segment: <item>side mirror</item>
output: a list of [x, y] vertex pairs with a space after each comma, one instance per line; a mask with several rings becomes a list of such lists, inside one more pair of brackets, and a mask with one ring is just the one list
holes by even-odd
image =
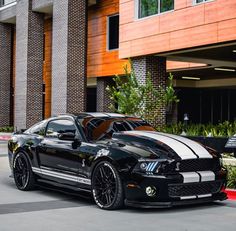
[[66, 132], [68, 133], [61, 133], [58, 135], [58, 139], [63, 140], [69, 141], [73, 141], [72, 146], [73, 149], [77, 149], [81, 144], [81, 143], [80, 139], [77, 138], [75, 134], [71, 132]]
[[67, 133], [62, 133], [58, 134], [58, 139], [62, 140], [73, 141], [75, 140], [75, 134], [71, 132], [65, 132]]

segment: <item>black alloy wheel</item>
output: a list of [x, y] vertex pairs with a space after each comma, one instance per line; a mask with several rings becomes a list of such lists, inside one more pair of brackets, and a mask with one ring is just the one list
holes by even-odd
[[15, 157], [13, 163], [13, 174], [15, 182], [16, 185], [18, 189], [25, 191], [28, 191], [34, 188], [35, 184], [35, 178], [33, 173], [31, 167], [30, 163], [27, 157], [24, 153], [18, 153]]
[[110, 210], [114, 209], [118, 209], [122, 207], [124, 203], [123, 189], [122, 182], [118, 173], [114, 166], [110, 163], [106, 161], [101, 161], [95, 168], [92, 177], [92, 189], [93, 197], [96, 203], [100, 208]]

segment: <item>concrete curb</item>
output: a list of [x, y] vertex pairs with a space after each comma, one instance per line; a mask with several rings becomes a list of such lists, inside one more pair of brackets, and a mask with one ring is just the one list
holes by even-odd
[[236, 190], [232, 189], [225, 189], [225, 191], [227, 194], [229, 200], [236, 200]]

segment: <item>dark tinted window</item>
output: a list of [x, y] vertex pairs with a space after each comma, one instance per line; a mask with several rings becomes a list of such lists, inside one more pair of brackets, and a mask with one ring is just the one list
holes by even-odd
[[51, 137], [58, 137], [58, 134], [63, 133], [72, 133], [76, 134], [76, 128], [73, 122], [69, 120], [63, 119], [65, 120], [62, 119], [58, 120], [54, 120], [50, 122], [49, 123], [47, 129], [46, 136]]
[[112, 16], [108, 17], [108, 50], [118, 49], [119, 45], [119, 15], [114, 15], [116, 16]]
[[25, 133], [32, 134], [43, 135], [41, 136], [45, 135], [46, 123], [46, 121], [42, 121], [38, 123], [33, 126], [27, 130], [26, 129]]

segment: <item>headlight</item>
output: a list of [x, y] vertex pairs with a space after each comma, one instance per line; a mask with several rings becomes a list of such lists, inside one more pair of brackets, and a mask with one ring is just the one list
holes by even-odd
[[140, 172], [148, 174], [158, 173], [165, 167], [168, 162], [166, 159], [149, 160], [141, 159], [137, 165], [135, 166], [134, 171], [136, 172]]

